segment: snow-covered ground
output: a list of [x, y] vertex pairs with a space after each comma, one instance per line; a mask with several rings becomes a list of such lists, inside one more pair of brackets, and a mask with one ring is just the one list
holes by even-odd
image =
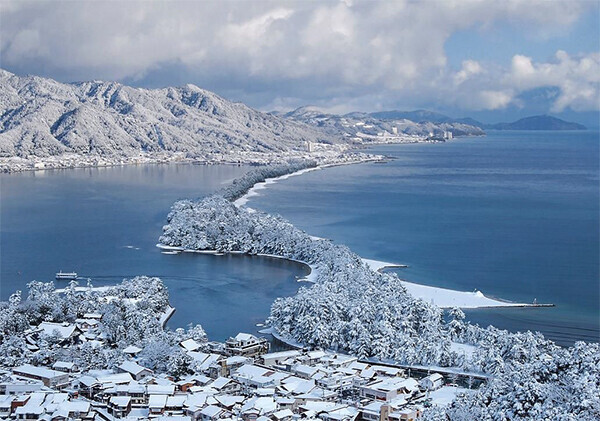
[[239, 207], [247, 204], [248, 200], [252, 197], [259, 195], [258, 191], [265, 189], [269, 184], [273, 184], [281, 180], [284, 180], [288, 178], [306, 173], [311, 171], [318, 170], [322, 168], [318, 166], [313, 168], [308, 168], [278, 177], [273, 178], [269, 178], [262, 182], [256, 184], [243, 196], [233, 202], [235, 206]]
[[[450, 308], [454, 307], [467, 308], [502, 307], [526, 306], [526, 304], [520, 303], [513, 303], [494, 299], [487, 297], [480, 291], [469, 292], [465, 291], [458, 291], [439, 287], [435, 287], [418, 284], [405, 281], [401, 281], [410, 294], [427, 302], [443, 308]], [[378, 271], [388, 268], [407, 267], [403, 265], [362, 258], [362, 260], [370, 269]]]
[[404, 268], [409, 266], [402, 264], [394, 264], [386, 262], [370, 259], [362, 258], [362, 260], [371, 270], [376, 271], [383, 270], [381, 269], [388, 268]]
[[527, 304], [502, 301], [486, 297], [481, 291], [476, 291], [472, 292], [451, 290], [444, 288], [428, 286], [402, 281], [403, 284], [407, 289], [410, 294], [427, 302], [443, 308], [450, 308], [454, 307], [467, 308], [504, 307], [520, 307], [527, 306]]
[[439, 406], [445, 406], [451, 403], [459, 393], [472, 393], [473, 391], [465, 388], [449, 386], [444, 386], [432, 392], [429, 392], [429, 396], [431, 400], [432, 405]]

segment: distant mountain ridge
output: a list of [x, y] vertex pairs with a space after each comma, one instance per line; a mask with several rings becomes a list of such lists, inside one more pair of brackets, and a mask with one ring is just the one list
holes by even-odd
[[327, 113], [317, 107], [311, 106], [304, 106], [283, 114], [276, 113], [287, 118], [306, 123], [323, 129], [332, 134], [342, 132], [345, 136], [365, 142], [372, 141], [401, 134], [414, 136], [443, 138], [444, 132], [452, 132], [453, 136], [477, 136], [486, 134], [481, 128], [461, 121], [453, 121], [449, 117], [423, 110], [411, 112], [399, 112], [395, 111], [374, 113], [354, 112], [341, 115]]
[[534, 116], [523, 118], [511, 123], [499, 123], [490, 125], [486, 128], [498, 130], [586, 130], [587, 128], [583, 125], [576, 123], [567, 121], [554, 117], [546, 115], [537, 115], [539, 116]]
[[260, 112], [240, 103], [230, 102], [213, 93], [192, 85], [151, 90], [131, 87], [114, 82], [95, 81], [76, 83], [60, 83], [51, 79], [33, 76], [21, 77], [0, 69], [0, 157], [49, 157], [72, 153], [84, 156], [115, 157], [128, 157], [133, 155], [166, 152], [201, 158], [215, 154], [244, 153], [274, 153], [306, 150], [306, 141], [331, 144], [343, 141], [342, 137], [331, 134], [310, 125]]
[[510, 123], [496, 123], [494, 124], [484, 123], [469, 117], [461, 118], [453, 118], [443, 114], [422, 109], [413, 111], [402, 111], [394, 110], [369, 113], [370, 116], [386, 120], [403, 119], [408, 119], [417, 122], [450, 123], [462, 123], [478, 127], [483, 129], [500, 130], [587, 130], [585, 126], [574, 122], [570, 122], [548, 115], [541, 115], [526, 117]]

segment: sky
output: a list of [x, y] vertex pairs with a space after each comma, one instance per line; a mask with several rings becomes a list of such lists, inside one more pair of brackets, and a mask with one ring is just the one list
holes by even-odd
[[600, 107], [600, 1], [479, 0], [377, 1], [100, 1], [1, 1], [0, 6], [0, 67], [20, 75], [34, 74], [66, 82], [89, 80], [115, 80], [129, 85], [152, 88], [192, 83], [234, 101], [240, 101], [264, 111], [285, 111], [310, 104], [329, 112], [429, 109], [457, 117], [470, 116], [486, 122], [508, 121], [525, 116], [546, 113], [597, 126]]

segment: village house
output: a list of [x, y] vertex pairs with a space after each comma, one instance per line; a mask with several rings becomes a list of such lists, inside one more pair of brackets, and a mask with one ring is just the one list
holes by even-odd
[[140, 380], [145, 377], [153, 375], [153, 371], [147, 368], [143, 367], [132, 361], [124, 361], [118, 368], [120, 372], [128, 373], [136, 380]]
[[420, 380], [419, 384], [423, 389], [431, 391], [436, 390], [443, 386], [443, 376], [438, 373], [433, 373], [428, 376]]
[[142, 349], [138, 347], [133, 345], [130, 345], [125, 348], [124, 348], [122, 352], [132, 358], [136, 356], [138, 353], [142, 351]]
[[210, 405], [203, 408], [200, 412], [200, 419], [203, 421], [212, 421], [226, 418], [233, 415], [224, 409], [214, 405]]
[[52, 369], [54, 370], [63, 372], [68, 373], [73, 373], [77, 371], [77, 367], [74, 362], [57, 361], [53, 364]]
[[34, 329], [32, 335], [35, 336], [43, 335], [49, 337], [57, 336], [61, 345], [75, 343], [78, 339], [78, 337], [82, 332], [76, 325], [65, 323], [42, 322]]
[[13, 372], [15, 375], [41, 381], [47, 387], [58, 389], [60, 389], [67, 386], [69, 382], [69, 378], [68, 374], [43, 367], [38, 367], [27, 364], [22, 366], [14, 368]]
[[240, 383], [230, 378], [223, 377], [219, 377], [209, 384], [210, 388], [211, 388], [220, 393], [225, 393], [229, 394], [234, 393], [241, 391], [241, 387]]
[[131, 398], [124, 396], [115, 396], [110, 398], [107, 407], [111, 415], [118, 418], [122, 418], [128, 415], [131, 411]]
[[164, 414], [166, 406], [167, 399], [167, 395], [151, 395], [148, 400], [149, 416], [159, 416]]
[[378, 401], [384, 401], [388, 402], [395, 398], [401, 394], [410, 394], [414, 391], [418, 390], [418, 385], [417, 381], [411, 378], [406, 379], [397, 377], [398, 378], [388, 378], [376, 381], [360, 387], [360, 397]]
[[248, 357], [257, 357], [269, 351], [269, 342], [264, 338], [259, 338], [253, 335], [245, 333], [239, 333], [234, 337], [230, 337], [225, 343], [225, 352], [229, 355], [236, 355]]

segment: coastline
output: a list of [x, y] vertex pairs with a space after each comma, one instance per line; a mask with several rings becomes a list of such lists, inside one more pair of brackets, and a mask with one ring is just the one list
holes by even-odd
[[[255, 184], [243, 195], [232, 202], [237, 207], [245, 206], [249, 200], [249, 198], [259, 195], [257, 191], [266, 189], [268, 185], [277, 183], [279, 181], [287, 179], [293, 176], [301, 175], [310, 172], [338, 166], [364, 163], [371, 162], [382, 162], [386, 158], [382, 156], [376, 156], [350, 161], [345, 161], [335, 162], [317, 165], [317, 166], [300, 170], [277, 177], [268, 178], [261, 182]], [[255, 211], [251, 208], [247, 208], [250, 212]]]
[[[442, 308], [451, 308], [456, 307], [468, 309], [481, 308], [522, 307], [532, 307], [553, 306], [550, 304], [536, 304], [516, 303], [506, 300], [490, 298], [478, 290], [472, 292], [455, 290], [414, 283], [402, 280], [401, 281], [409, 293], [415, 297]], [[325, 164], [304, 169], [277, 177], [264, 179], [265, 181], [257, 183], [242, 196], [232, 203], [239, 208], [243, 206], [250, 212], [255, 212], [252, 208], [246, 206], [250, 198], [259, 195], [258, 191], [266, 189], [268, 185], [276, 183], [282, 180], [309, 172], [335, 166], [376, 161], [376, 159], [368, 159], [355, 162]], [[407, 267], [407, 265], [384, 262], [371, 259], [366, 259], [361, 257], [363, 261], [371, 270], [380, 271], [386, 269]], [[297, 261], [307, 265], [311, 270], [310, 274], [298, 281], [314, 282], [318, 275], [318, 268], [305, 262]], [[264, 255], [266, 256], [286, 259], [285, 257], [272, 255]], [[324, 239], [312, 236], [315, 241]]]
[[[537, 304], [515, 303], [503, 300], [489, 298], [480, 291], [470, 292], [453, 290], [445, 288], [436, 287], [413, 283], [402, 280], [401, 281], [409, 293], [415, 297], [444, 309], [456, 307], [469, 309], [480, 308], [523, 307], [533, 307], [548, 306], [543, 304]], [[255, 256], [276, 258], [296, 262], [305, 265], [310, 269], [310, 273], [305, 276], [298, 279], [297, 282], [304, 282], [315, 283], [319, 273], [319, 268], [306, 262], [281, 256], [269, 254], [256, 254]], [[187, 253], [208, 254], [212, 255], [235, 254], [247, 254], [239, 251], [224, 253], [214, 250], [193, 250], [170, 246], [158, 243], [156, 247], [164, 251], [179, 253], [183, 252]], [[362, 260], [364, 264], [374, 271], [380, 271], [391, 268], [405, 268], [407, 265], [384, 262], [371, 259], [363, 259]]]

